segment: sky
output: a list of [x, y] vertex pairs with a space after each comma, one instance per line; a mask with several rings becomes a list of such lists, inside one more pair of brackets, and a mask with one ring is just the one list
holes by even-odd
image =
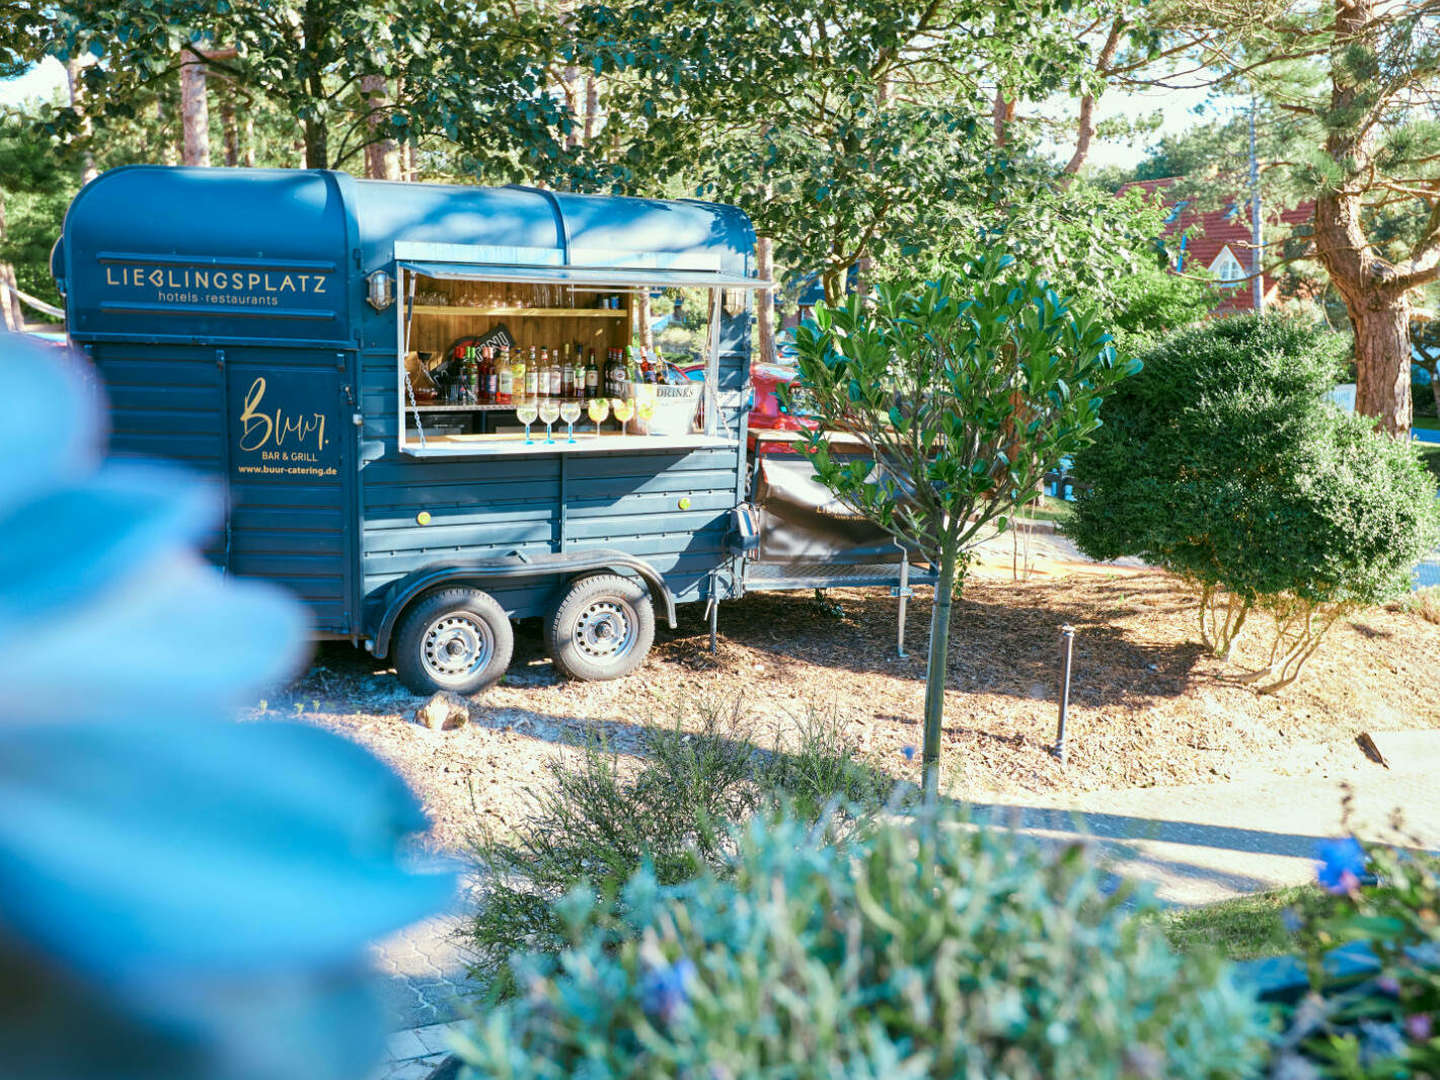
[[[1136, 119], [1158, 111], [1163, 116], [1159, 131], [1145, 137], [1144, 143], [1156, 142], [1161, 135], [1178, 133], [1200, 121], [1194, 109], [1206, 100], [1208, 91], [1200, 89], [1123, 94], [1111, 93], [1101, 99], [1097, 108], [1097, 121], [1119, 117]], [[0, 80], [0, 106], [14, 106], [37, 98], [47, 100], [66, 83], [63, 65], [52, 58], [47, 58], [24, 75], [12, 80]], [[1092, 165], [1132, 167], [1145, 157], [1147, 145], [1095, 140], [1089, 160]], [[1074, 118], [1074, 102], [1058, 100], [1044, 110], [1056, 117]], [[1063, 151], [1068, 157], [1069, 147]]]

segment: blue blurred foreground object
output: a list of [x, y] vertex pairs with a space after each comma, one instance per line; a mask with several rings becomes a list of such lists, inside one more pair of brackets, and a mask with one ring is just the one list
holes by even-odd
[[1326, 891], [1336, 895], [1351, 893], [1358, 887], [1365, 872], [1367, 857], [1362, 845], [1353, 836], [1337, 839], [1321, 841], [1316, 845], [1317, 867], [1317, 881]]
[[268, 586], [223, 579], [194, 554], [194, 544], [219, 518], [222, 494], [169, 467], [102, 465], [101, 407], [79, 368], [16, 335], [0, 333], [0, 962], [0, 1074], [8, 1080], [99, 1078], [186, 1080], [356, 1080], [378, 1060], [387, 1026], [366, 975], [366, 943], [442, 908], [454, 891], [453, 876], [412, 874], [403, 864], [402, 845], [427, 824], [413, 795], [388, 769], [354, 744], [308, 726], [274, 723], [236, 724], [229, 710], [297, 668], [309, 627], [296, 603]]

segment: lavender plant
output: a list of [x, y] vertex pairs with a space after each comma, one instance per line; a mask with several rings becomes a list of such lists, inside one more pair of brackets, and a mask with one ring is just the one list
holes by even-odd
[[1263, 1028], [1254, 1000], [1235, 986], [1220, 960], [1177, 957], [1154, 920], [1132, 918], [1134, 896], [1107, 889], [1080, 846], [1042, 847], [1001, 832], [970, 830], [957, 821], [888, 821], [836, 843], [821, 825], [758, 817], [737, 832], [738, 853], [729, 866], [665, 888], [647, 868], [632, 876], [616, 905], [579, 886], [557, 905], [571, 943], [557, 960], [539, 955], [516, 961], [523, 994], [474, 1022], [461, 1052], [475, 1077], [529, 1080], [588, 1077], [634, 1080], [682, 1077], [748, 1080], [983, 1078], [987, 1080], [1217, 1080], [1258, 1074]]

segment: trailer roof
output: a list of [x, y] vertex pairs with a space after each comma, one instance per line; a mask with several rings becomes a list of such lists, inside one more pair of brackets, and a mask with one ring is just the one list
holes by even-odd
[[[248, 336], [338, 342], [351, 337], [352, 320], [362, 313], [360, 295], [337, 279], [392, 266], [397, 262], [509, 269], [511, 275], [548, 267], [546, 275], [601, 284], [658, 284], [673, 275], [676, 283], [732, 287], [759, 284], [753, 277], [754, 231], [738, 208], [695, 201], [575, 195], [514, 186], [494, 188], [356, 180], [341, 171], [127, 166], [101, 174], [72, 201], [51, 268], [66, 293], [71, 335], [183, 336], [189, 339]], [[242, 333], [242, 319], [255, 327]]]

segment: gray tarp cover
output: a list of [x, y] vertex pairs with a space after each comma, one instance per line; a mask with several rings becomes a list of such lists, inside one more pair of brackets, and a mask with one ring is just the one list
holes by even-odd
[[831, 492], [815, 479], [809, 461], [799, 457], [789, 460], [761, 459], [755, 500], [760, 509], [760, 540], [757, 562], [776, 565], [825, 563], [854, 565], [899, 562], [901, 552], [889, 535], [840, 503]]

